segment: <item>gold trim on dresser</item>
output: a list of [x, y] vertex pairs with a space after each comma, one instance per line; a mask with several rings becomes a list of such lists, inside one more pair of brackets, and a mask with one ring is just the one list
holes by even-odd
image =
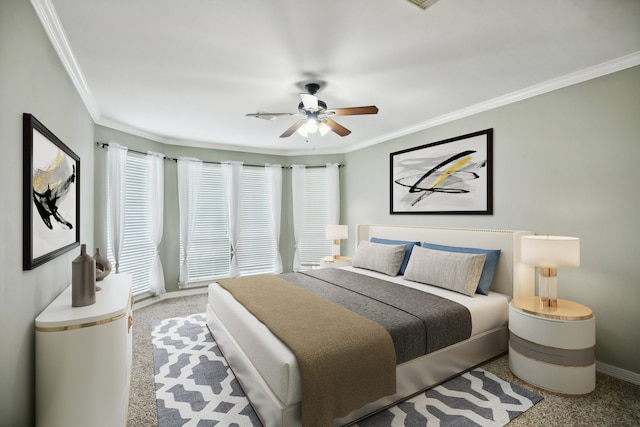
[[85, 323], [66, 326], [60, 327], [40, 327], [36, 326], [36, 331], [43, 332], [56, 332], [79, 329], [96, 326], [113, 322], [125, 317], [126, 313], [122, 313], [118, 315], [111, 318], [105, 319], [98, 321]]

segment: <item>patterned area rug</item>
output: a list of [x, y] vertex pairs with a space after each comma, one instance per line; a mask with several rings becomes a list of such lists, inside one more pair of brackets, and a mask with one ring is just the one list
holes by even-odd
[[[197, 314], [183, 318], [173, 318], [154, 322], [152, 333], [158, 417], [158, 427], [197, 426], [262, 427], [260, 422], [207, 328], [205, 314]], [[470, 426], [503, 426], [540, 401], [542, 397], [481, 369], [474, 369], [426, 392], [372, 416], [355, 425], [365, 427]]]

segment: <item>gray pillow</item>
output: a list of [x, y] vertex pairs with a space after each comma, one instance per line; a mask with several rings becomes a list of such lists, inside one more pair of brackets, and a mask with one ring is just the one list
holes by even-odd
[[367, 241], [361, 241], [358, 247], [355, 255], [352, 260], [352, 266], [371, 270], [383, 273], [392, 276], [397, 276], [403, 261], [406, 248], [405, 244], [393, 245], [378, 243], [374, 243]]
[[404, 279], [440, 287], [470, 296], [474, 296], [485, 262], [486, 254], [473, 254], [459, 253], [436, 250], [415, 246], [404, 275]]

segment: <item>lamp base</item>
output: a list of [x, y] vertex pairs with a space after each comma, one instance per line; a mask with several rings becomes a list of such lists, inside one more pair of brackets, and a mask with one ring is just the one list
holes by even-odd
[[540, 305], [543, 307], [548, 307], [552, 308], [557, 307], [558, 303], [557, 292], [557, 269], [548, 267], [539, 267], [539, 279], [538, 283], [539, 287], [539, 295]]
[[555, 299], [547, 298], [540, 296], [538, 298], [539, 306], [542, 307], [553, 308], [557, 308], [558, 302], [557, 298]]
[[337, 240], [333, 240], [332, 249], [332, 257], [335, 261], [336, 260], [340, 258], [340, 240], [336, 239]]

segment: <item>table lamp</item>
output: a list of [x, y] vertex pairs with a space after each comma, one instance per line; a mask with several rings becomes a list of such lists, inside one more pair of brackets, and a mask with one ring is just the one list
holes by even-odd
[[332, 252], [332, 258], [335, 260], [340, 258], [340, 240], [348, 238], [348, 225], [327, 225], [325, 232], [325, 238], [333, 241]]
[[526, 264], [537, 266], [539, 271], [538, 290], [541, 305], [544, 307], [557, 307], [557, 269], [560, 267], [578, 267], [580, 263], [580, 238], [560, 236], [546, 236], [536, 235], [534, 236], [523, 236], [521, 248], [521, 261]]

